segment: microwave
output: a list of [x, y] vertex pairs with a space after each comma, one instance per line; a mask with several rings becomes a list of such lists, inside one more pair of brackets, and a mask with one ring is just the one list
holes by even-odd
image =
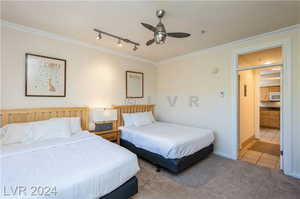
[[270, 92], [269, 96], [269, 100], [272, 101], [280, 101], [280, 92]]

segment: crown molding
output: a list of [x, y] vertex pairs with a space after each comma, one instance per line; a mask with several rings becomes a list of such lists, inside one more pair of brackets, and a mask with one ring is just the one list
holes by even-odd
[[106, 53], [114, 55], [121, 57], [130, 59], [146, 63], [156, 66], [174, 61], [178, 61], [184, 58], [196, 55], [199, 53], [214, 49], [227, 47], [239, 45], [246, 42], [261, 39], [273, 35], [291, 31], [293, 30], [300, 29], [300, 24], [298, 24], [280, 29], [270, 32], [264, 33], [254, 36], [239, 40], [234, 41], [227, 43], [203, 49], [182, 55], [170, 58], [160, 61], [156, 62], [143, 58], [122, 53], [106, 48], [101, 47], [77, 40], [57, 34], [26, 26], [14, 23], [1, 19], [1, 26], [11, 28], [20, 31], [30, 33], [49, 38], [59, 40], [70, 43], [82, 46], [88, 48], [97, 50]]
[[262, 39], [272, 35], [274, 35], [287, 32], [294, 30], [300, 29], [300, 24], [295, 24], [297, 25], [294, 25], [276, 30], [271, 32], [264, 33], [250, 37], [244, 39], [238, 40], [223, 44], [203, 49], [189, 53], [171, 58], [160, 61], [155, 64], [163, 64], [168, 63], [174, 61], [178, 61], [184, 58], [197, 55], [199, 53], [214, 49], [228, 47], [236, 46], [242, 44], [246, 42], [251, 41]]
[[52, 39], [58, 40], [70, 43], [88, 48], [97, 50], [106, 53], [114, 55], [121, 57], [130, 59], [151, 64], [155, 67], [157, 63], [143, 58], [122, 53], [106, 48], [101, 47], [84, 42], [74, 39], [67, 37], [54, 33], [48, 32], [43, 30], [30, 27], [14, 23], [4, 20], [1, 19], [1, 27], [7, 27], [15, 30], [33, 34], [45, 37]]

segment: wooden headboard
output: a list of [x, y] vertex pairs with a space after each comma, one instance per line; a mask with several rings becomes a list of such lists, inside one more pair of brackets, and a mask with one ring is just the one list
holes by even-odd
[[1, 110], [2, 121], [1, 122], [2, 126], [11, 123], [29, 122], [45, 120], [56, 117], [80, 117], [81, 119], [81, 126], [83, 130], [88, 130], [89, 124], [89, 108], [87, 107], [66, 107], [62, 108], [45, 108], [23, 109], [13, 109]]
[[122, 117], [122, 113], [128, 113], [143, 112], [147, 112], [151, 111], [154, 112], [154, 105], [118, 105], [111, 108], [116, 109], [117, 109], [117, 128], [124, 125], [123, 119]]

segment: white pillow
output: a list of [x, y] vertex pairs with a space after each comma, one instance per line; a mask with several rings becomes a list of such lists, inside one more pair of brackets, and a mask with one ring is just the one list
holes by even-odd
[[71, 132], [71, 134], [75, 134], [81, 131], [82, 131], [81, 126], [81, 118], [79, 117], [64, 117], [60, 118], [53, 118], [49, 120], [64, 120], [69, 123]]
[[151, 111], [146, 113], [148, 113], [148, 115], [149, 119], [153, 122], [152, 123], [157, 121], [155, 119], [152, 112]]
[[4, 136], [5, 132], [4, 128], [0, 128], [0, 138], [1, 140]]
[[134, 123], [133, 123], [131, 115], [133, 115], [128, 113], [123, 113], [122, 116], [123, 117], [124, 125], [125, 127], [129, 127], [134, 126]]
[[136, 127], [147, 125], [152, 123], [152, 121], [149, 116], [148, 112], [138, 112], [140, 113], [135, 113], [131, 115], [131, 118], [133, 122]]
[[71, 131], [73, 134], [78, 132], [81, 131], [82, 131], [81, 124], [81, 118], [79, 117], [74, 117], [70, 118]]
[[42, 141], [55, 138], [70, 137], [71, 135], [71, 130], [69, 121], [65, 120], [48, 120], [44, 121], [32, 122], [32, 131], [30, 135], [25, 138], [27, 139], [23, 141], [26, 143], [30, 143], [40, 141]]
[[24, 141], [29, 134], [30, 136], [32, 132], [32, 128], [31, 123], [12, 123], [14, 124], [9, 124], [5, 126], [2, 130], [3, 133], [2, 142], [3, 145], [11, 144], [20, 143]]

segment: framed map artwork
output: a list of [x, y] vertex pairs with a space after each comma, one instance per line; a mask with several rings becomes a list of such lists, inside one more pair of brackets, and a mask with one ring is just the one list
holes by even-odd
[[66, 97], [66, 60], [38, 55], [26, 53], [26, 61], [25, 68], [26, 66], [25, 87], [25, 96], [40, 97]]

